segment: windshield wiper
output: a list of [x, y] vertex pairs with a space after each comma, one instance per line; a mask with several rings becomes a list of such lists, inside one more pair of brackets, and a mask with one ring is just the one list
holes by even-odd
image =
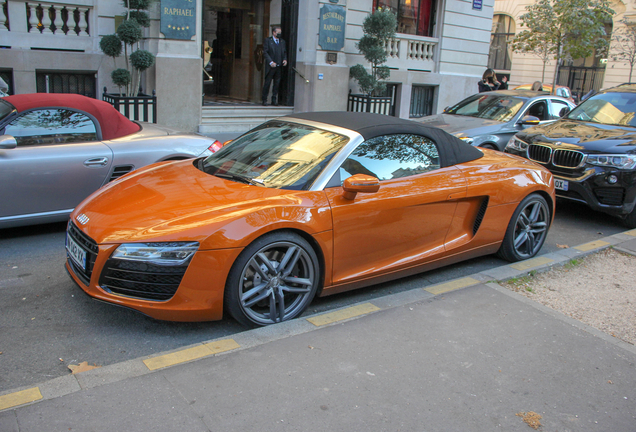
[[225, 173], [215, 173], [214, 175], [218, 177], [225, 178], [235, 181], [241, 182], [247, 184], [258, 186], [264, 186], [264, 182], [262, 180], [239, 175], [235, 174]]

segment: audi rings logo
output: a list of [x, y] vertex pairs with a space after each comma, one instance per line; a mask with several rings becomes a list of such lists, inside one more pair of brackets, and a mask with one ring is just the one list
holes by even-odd
[[84, 225], [89, 221], [89, 217], [84, 214], [81, 214], [76, 217], [76, 218], [79, 223], [83, 225]]

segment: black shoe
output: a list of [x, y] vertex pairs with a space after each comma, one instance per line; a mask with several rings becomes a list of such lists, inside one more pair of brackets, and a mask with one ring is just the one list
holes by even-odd
[[276, 101], [272, 101], [271, 105], [275, 106], [279, 106], [278, 102]]
[[263, 101], [262, 104], [262, 106], [267, 106], [267, 102], [265, 101]]

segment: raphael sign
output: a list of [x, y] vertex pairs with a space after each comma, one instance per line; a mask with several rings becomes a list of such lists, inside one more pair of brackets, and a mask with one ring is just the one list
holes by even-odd
[[196, 0], [161, 0], [161, 31], [167, 39], [177, 39], [190, 40], [195, 35], [196, 29]]
[[332, 51], [338, 51], [342, 49], [344, 45], [346, 21], [346, 12], [345, 7], [333, 5], [323, 5], [320, 13], [319, 44], [323, 50]]

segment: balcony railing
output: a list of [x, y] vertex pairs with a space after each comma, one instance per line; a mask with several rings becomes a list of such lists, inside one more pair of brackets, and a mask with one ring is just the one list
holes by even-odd
[[83, 36], [89, 36], [88, 19], [90, 8], [83, 6], [74, 6], [56, 3], [48, 3], [26, 2], [28, 25], [27, 27], [29, 32], [40, 32], [43, 34], [59, 34]]
[[385, 48], [388, 58], [386, 65], [392, 68], [423, 70], [434, 72], [436, 60], [435, 55], [439, 39], [419, 36], [398, 34], [396, 38], [388, 41]]
[[7, 31], [48, 34], [71, 36], [90, 36], [91, 32], [90, 25], [93, 6], [84, 1], [60, 3], [31, 1], [23, 2], [10, 0], [2, 3], [0, 11], [0, 32]]

